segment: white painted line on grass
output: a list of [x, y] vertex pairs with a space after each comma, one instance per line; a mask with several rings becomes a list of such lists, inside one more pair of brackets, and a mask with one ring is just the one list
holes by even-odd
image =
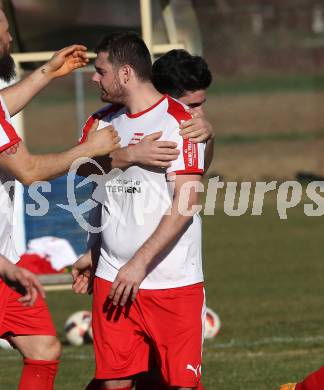
[[[306, 345], [319, 342], [324, 344], [324, 336], [320, 335], [316, 336], [294, 337], [273, 337], [256, 340], [252, 342], [233, 339], [226, 343], [214, 343], [211, 345], [208, 341], [205, 345], [205, 351], [206, 355], [216, 353], [218, 357], [226, 353], [217, 353], [217, 351], [235, 348], [239, 348], [243, 349], [247, 348], [278, 345], [283, 344], [289, 345], [290, 344], [302, 344]], [[90, 353], [77, 353], [68, 351], [63, 353], [62, 360], [66, 359], [68, 360], [72, 359], [77, 360], [88, 360], [93, 358]], [[21, 357], [17, 351], [6, 351], [0, 349], [0, 360], [21, 360]], [[248, 350], [244, 355], [252, 357], [270, 354], [274, 354], [277, 352], [259, 351], [252, 352]], [[300, 350], [295, 350], [291, 351], [287, 351], [287, 354], [300, 354], [304, 352]], [[286, 353], [283, 351], [278, 351], [278, 353]]]
[[226, 343], [213, 343], [213, 345], [205, 344], [206, 348], [218, 350], [222, 349], [239, 348], [247, 348], [263, 346], [269, 345], [288, 344], [293, 344], [297, 343], [308, 344], [319, 342], [324, 342], [324, 335], [320, 335], [316, 336], [294, 337], [273, 337], [261, 339], [253, 341], [247, 341], [237, 340], [233, 339]]
[[[81, 354], [74, 354], [64, 353], [61, 358], [61, 360], [92, 360], [93, 358], [89, 353], [85, 354], [79, 353]], [[3, 360], [13, 360], [11, 361], [19, 360], [17, 361], [22, 360], [22, 359], [21, 355], [17, 352], [13, 351], [8, 352], [4, 351], [0, 351], [0, 361]]]

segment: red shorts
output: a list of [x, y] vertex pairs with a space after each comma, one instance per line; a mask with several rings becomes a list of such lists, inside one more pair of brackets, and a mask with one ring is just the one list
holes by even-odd
[[93, 323], [94, 345], [96, 361], [96, 371], [95, 378], [100, 379], [108, 379], [125, 378], [149, 370], [153, 358], [160, 368], [164, 381], [168, 386], [189, 387], [197, 387], [200, 380], [201, 372], [203, 329], [205, 307], [204, 290], [202, 283], [183, 287], [159, 290], [140, 289], [134, 303], [121, 307], [114, 307], [109, 300], [108, 296], [112, 283], [96, 276], [94, 284], [93, 299]]
[[[23, 335], [56, 335], [56, 331], [46, 303], [43, 298], [38, 295], [37, 299], [33, 306], [23, 306], [18, 300], [21, 296], [21, 294], [11, 289], [0, 279], [0, 337], [5, 337], [6, 334]], [[28, 264], [23, 261], [19, 261], [18, 265], [28, 269]]]

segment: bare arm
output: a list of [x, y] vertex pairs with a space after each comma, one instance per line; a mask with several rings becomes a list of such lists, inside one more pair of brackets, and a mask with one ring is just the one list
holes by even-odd
[[113, 150], [118, 146], [119, 139], [116, 135], [117, 133], [113, 131], [109, 127], [96, 131], [98, 124], [96, 121], [90, 132], [88, 141], [69, 150], [61, 153], [41, 155], [30, 155], [23, 142], [21, 142], [15, 154], [9, 155], [5, 153], [0, 153], [0, 167], [13, 175], [18, 180], [24, 184], [28, 185], [35, 181], [52, 179], [63, 174], [68, 171], [73, 162], [80, 157], [90, 158], [96, 155], [103, 155], [107, 154]]
[[[156, 132], [158, 133], [153, 133], [145, 137], [138, 143], [134, 145], [117, 149], [110, 153], [109, 157], [97, 158], [96, 160], [103, 170], [106, 173], [115, 168], [126, 169], [133, 165], [151, 166], [155, 167], [164, 168], [171, 166], [171, 161], [176, 160], [179, 154], [179, 150], [176, 149], [177, 145], [175, 142], [167, 141], [158, 141], [162, 134], [162, 132]], [[87, 163], [80, 167], [78, 171], [78, 174], [85, 177], [93, 173], [96, 174], [103, 174], [92, 164]]]
[[[186, 227], [192, 220], [192, 216], [182, 214], [183, 206], [181, 203], [181, 189], [184, 184], [188, 182], [198, 182], [202, 179], [200, 175], [178, 175], [176, 179], [175, 192], [170, 215], [163, 216], [156, 230], [141, 247], [135, 254], [131, 260], [119, 270], [118, 274], [111, 288], [109, 296], [115, 305], [120, 304], [121, 306], [125, 304], [130, 296], [133, 301], [134, 300], [140, 285], [157, 256], [167, 248], [180, 237]], [[191, 210], [192, 206], [197, 204], [199, 196], [197, 192], [191, 189], [186, 210]]]
[[[96, 159], [98, 163], [106, 173], [115, 168], [126, 169], [131, 166], [136, 165], [164, 168], [171, 166], [171, 162], [177, 159], [179, 154], [176, 143], [167, 141], [158, 141], [163, 132], [157, 132], [144, 137], [139, 143], [131, 146], [120, 148], [113, 152], [107, 157]], [[205, 165], [204, 169], [205, 174], [209, 168], [213, 158], [214, 152], [214, 132], [212, 127], [205, 117], [203, 112], [200, 108], [199, 111], [190, 110], [190, 113], [195, 116], [191, 119], [181, 124], [180, 129], [180, 134], [185, 139], [189, 138], [195, 143], [206, 142], [205, 155]], [[84, 164], [78, 169], [78, 174], [86, 177], [93, 173], [99, 175], [103, 173], [92, 164]]]
[[[73, 281], [72, 288], [75, 293], [80, 294], [91, 293], [93, 281], [100, 255], [101, 241], [101, 237], [100, 233], [92, 233], [88, 232], [87, 245], [87, 252], [80, 257], [73, 265], [72, 270], [72, 275]], [[88, 222], [92, 227], [96, 226], [100, 226], [101, 218], [101, 211], [102, 205], [98, 204], [96, 208], [91, 210], [89, 216]]]
[[93, 282], [96, 270], [100, 255], [101, 240], [99, 236], [98, 239], [88, 251], [84, 254], [73, 264], [72, 271], [72, 275], [73, 281], [72, 288], [75, 293], [80, 294], [92, 294]]
[[50, 81], [58, 77], [64, 76], [76, 69], [86, 65], [88, 61], [86, 55], [86, 47], [79, 45], [74, 45], [63, 49], [54, 54], [51, 60], [36, 70], [31, 74], [17, 83], [2, 90], [1, 93], [6, 103], [6, 105], [11, 116], [15, 115], [25, 107], [35, 95], [41, 91], [44, 87], [48, 85]]
[[119, 168], [124, 169], [130, 167], [128, 166], [137, 165], [150, 166], [162, 168], [167, 168], [171, 166], [171, 161], [176, 160], [179, 154], [179, 150], [176, 149], [177, 145], [175, 142], [167, 141], [158, 141], [162, 134], [162, 132], [156, 132], [158, 133], [153, 133], [145, 137], [137, 144], [116, 150], [110, 154], [111, 162], [111, 168]]

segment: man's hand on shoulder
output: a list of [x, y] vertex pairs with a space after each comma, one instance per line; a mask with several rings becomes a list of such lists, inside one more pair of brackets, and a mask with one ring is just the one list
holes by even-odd
[[192, 109], [188, 111], [193, 117], [187, 121], [183, 122], [180, 126], [180, 134], [184, 139], [188, 139], [192, 140], [192, 142], [196, 143], [205, 142], [209, 140], [214, 138], [214, 133], [213, 128], [209, 121], [206, 118], [202, 110], [200, 109]]
[[110, 125], [98, 130], [99, 121], [96, 119], [92, 125], [87, 135], [86, 141], [92, 150], [94, 156], [104, 156], [117, 149], [120, 148], [120, 143], [119, 145], [120, 138], [117, 131]]
[[180, 152], [177, 148], [177, 144], [175, 142], [167, 141], [158, 141], [162, 134], [162, 132], [156, 132], [146, 136], [138, 143], [134, 145], [128, 147], [128, 151], [130, 156], [131, 163], [147, 166], [151, 166], [163, 168], [167, 168], [171, 166], [171, 162], [177, 159]]
[[69, 74], [75, 70], [82, 67], [86, 66], [88, 64], [89, 60], [86, 52], [87, 48], [82, 45], [71, 45], [73, 46], [66, 47], [56, 52], [53, 56], [41, 69], [42, 73], [49, 76], [51, 78], [55, 78], [64, 76]]

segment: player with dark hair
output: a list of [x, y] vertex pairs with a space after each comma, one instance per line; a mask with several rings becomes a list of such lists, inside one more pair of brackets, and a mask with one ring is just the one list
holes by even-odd
[[207, 171], [213, 158], [214, 144], [214, 136], [211, 124], [206, 120], [203, 109], [203, 106], [207, 99], [207, 91], [212, 81], [212, 75], [205, 60], [201, 57], [192, 55], [186, 51], [181, 49], [174, 49], [163, 55], [153, 63], [152, 72], [152, 81], [157, 90], [164, 94], [166, 93], [174, 98], [178, 99], [189, 107], [189, 111], [194, 118], [184, 122], [180, 126], [181, 130], [180, 134], [186, 139], [190, 138], [195, 142], [206, 142], [205, 157], [205, 172]]
[[[96, 54], [104, 52], [109, 52], [109, 61], [110, 61], [114, 70], [116, 70], [126, 63], [134, 69], [136, 69], [136, 74], [139, 79], [140, 80], [147, 83], [151, 80], [152, 74], [152, 62], [147, 48], [143, 41], [137, 34], [130, 32], [127, 33], [105, 36], [101, 40], [97, 45], [94, 50]], [[116, 85], [113, 86], [114, 90], [117, 86], [120, 93], [122, 89], [117, 80], [115, 78]], [[101, 95], [107, 100], [107, 95]], [[101, 92], [107, 92], [106, 90]], [[122, 97], [117, 98], [121, 99]]]
[[[87, 389], [130, 389], [135, 375], [148, 370], [150, 358], [155, 355], [165, 383], [176, 389], [197, 389], [201, 374], [202, 317], [204, 310], [203, 278], [201, 264], [200, 219], [196, 213], [182, 213], [179, 208], [182, 185], [197, 187], [203, 174], [204, 144], [180, 137], [180, 122], [192, 119], [183, 104], [157, 91], [151, 82], [150, 54], [144, 43], [137, 35], [129, 33], [107, 36], [98, 46], [93, 79], [100, 89], [102, 101], [113, 103], [96, 112], [88, 121], [83, 133], [83, 140], [92, 121], [99, 117], [101, 127], [110, 122], [118, 131], [121, 138], [121, 152], [133, 149], [145, 137], [157, 133], [165, 148], [176, 145], [179, 150], [177, 157], [167, 161], [166, 168], [130, 164], [122, 171], [112, 171], [103, 188], [104, 206], [101, 210], [101, 221], [107, 228], [102, 232], [100, 254], [94, 282], [93, 299], [93, 326], [96, 363], [96, 380], [92, 381]], [[188, 210], [198, 201], [197, 191], [188, 191]], [[156, 206], [147, 211], [145, 207], [147, 200]], [[173, 197], [168, 188], [172, 181], [175, 188]], [[111, 154], [110, 168], [117, 162]], [[161, 154], [161, 161], [166, 162]]]
[[[177, 99], [182, 98], [185, 103], [191, 108], [201, 106], [205, 101], [205, 93], [212, 81], [212, 76], [207, 64], [203, 58], [199, 56], [195, 56], [182, 49], [174, 49], [163, 55], [153, 63], [152, 70], [152, 81], [157, 90], [163, 93], [167, 93], [171, 96]], [[193, 102], [191, 94], [194, 92], [200, 92], [203, 97], [195, 102]], [[186, 98], [189, 94], [190, 96], [187, 101]]]
[[[2, 206], [0, 210], [0, 254], [4, 256], [14, 264], [28, 268], [28, 263], [20, 261], [15, 249], [12, 236], [14, 193], [14, 184], [15, 178], [25, 184], [30, 184], [34, 181], [50, 179], [63, 174], [67, 171], [75, 159], [82, 157], [93, 157], [97, 155], [106, 155], [118, 146], [118, 140], [117, 133], [110, 128], [95, 132], [98, 123], [94, 122], [86, 142], [63, 153], [43, 155], [30, 155], [11, 123], [11, 117], [21, 110], [33, 97], [53, 79], [69, 74], [74, 70], [87, 64], [86, 47], [78, 45], [74, 45], [63, 49], [55, 54], [52, 59], [24, 79], [0, 92], [0, 201]], [[24, 359], [24, 364], [18, 390], [53, 390], [61, 349], [52, 320], [36, 278], [27, 271], [18, 271], [15, 265], [9, 266], [5, 260], [1, 259], [3, 270], [2, 274], [23, 287], [13, 290], [7, 284], [0, 280], [0, 337], [6, 337], [14, 347], [18, 349]], [[0, 78], [9, 81], [14, 75], [14, 63], [10, 54], [11, 37], [8, 22], [4, 13], [0, 8]], [[35, 295], [37, 291], [41, 292], [35, 301]], [[25, 305], [32, 302], [33, 306]], [[31, 299], [27, 294], [32, 294]]]

